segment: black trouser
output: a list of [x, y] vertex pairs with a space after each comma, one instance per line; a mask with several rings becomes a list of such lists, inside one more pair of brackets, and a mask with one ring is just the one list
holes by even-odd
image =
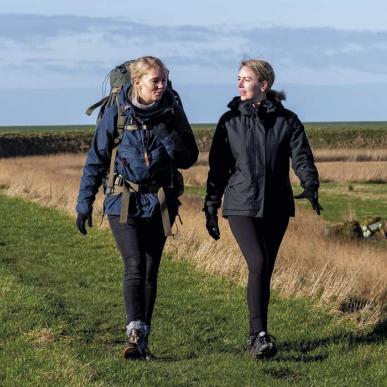
[[289, 221], [288, 217], [280, 219], [272, 217], [269, 219], [263, 219], [244, 216], [229, 216], [228, 218], [231, 230], [246, 260], [248, 269], [247, 299], [249, 311], [250, 335], [263, 331], [267, 331], [268, 308], [270, 296], [270, 282], [277, 254]]
[[123, 260], [124, 266], [124, 272], [123, 291], [127, 317], [127, 323], [138, 320], [145, 322], [146, 325], [151, 325], [151, 320], [157, 292], [157, 277], [162, 253], [166, 239], [163, 228], [161, 219], [152, 219], [148, 218], [140, 219], [128, 218], [127, 223], [119, 223], [119, 216], [113, 216], [109, 215], [108, 218], [110, 226]]

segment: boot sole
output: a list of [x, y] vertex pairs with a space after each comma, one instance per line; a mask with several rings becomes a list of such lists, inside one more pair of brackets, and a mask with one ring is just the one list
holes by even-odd
[[130, 360], [144, 360], [145, 358], [145, 356], [138, 351], [128, 352], [125, 349], [123, 354], [125, 359]]
[[277, 348], [273, 347], [275, 348], [270, 349], [259, 354], [256, 354], [255, 357], [257, 360], [268, 359], [273, 357], [278, 353]]

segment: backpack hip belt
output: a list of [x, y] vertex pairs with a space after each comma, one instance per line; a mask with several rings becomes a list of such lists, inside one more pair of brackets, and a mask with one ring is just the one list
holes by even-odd
[[164, 188], [162, 186], [155, 184], [137, 184], [124, 179], [121, 175], [117, 174], [113, 179], [114, 184], [112, 192], [105, 191], [106, 195], [115, 195], [122, 194], [121, 199], [120, 223], [126, 223], [128, 216], [130, 199], [133, 192], [142, 193], [156, 193], [159, 201], [162, 222], [165, 236], [167, 237], [172, 235], [170, 219]]

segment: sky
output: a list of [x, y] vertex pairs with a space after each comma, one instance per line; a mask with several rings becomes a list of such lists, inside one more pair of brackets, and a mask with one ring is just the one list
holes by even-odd
[[339, 0], [312, 1], [300, 0], [244, 1], [239, 3], [215, 0], [179, 1], [173, 0], [138, 2], [115, 0], [97, 2], [88, 0], [46, 1], [2, 0], [0, 11], [0, 125], [92, 124], [96, 117], [87, 117], [83, 111], [108, 91], [103, 86], [104, 78], [113, 67], [127, 60], [144, 55], [153, 55], [161, 58], [170, 70], [170, 78], [181, 96], [189, 119], [193, 122], [216, 122], [226, 109], [227, 104], [237, 92], [236, 83], [239, 61], [246, 58], [264, 58], [275, 68], [276, 80], [273, 88], [286, 91], [287, 96], [286, 107], [294, 111], [305, 121], [387, 121], [387, 101], [384, 95], [387, 84], [387, 2], [380, 0]]

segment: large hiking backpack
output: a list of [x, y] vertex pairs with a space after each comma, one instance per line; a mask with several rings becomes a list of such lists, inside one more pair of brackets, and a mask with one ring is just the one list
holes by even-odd
[[[107, 108], [116, 103], [119, 110], [117, 98], [124, 84], [131, 82], [130, 65], [135, 60], [129, 60], [119, 65], [112, 69], [108, 75], [110, 82], [110, 93], [106, 96], [88, 108], [85, 113], [90, 116], [96, 108], [100, 107], [100, 109], [97, 118], [97, 126]], [[182, 107], [181, 99], [177, 92], [173, 89], [171, 81], [168, 79], [167, 83], [167, 87], [172, 93], [178, 105]]]

